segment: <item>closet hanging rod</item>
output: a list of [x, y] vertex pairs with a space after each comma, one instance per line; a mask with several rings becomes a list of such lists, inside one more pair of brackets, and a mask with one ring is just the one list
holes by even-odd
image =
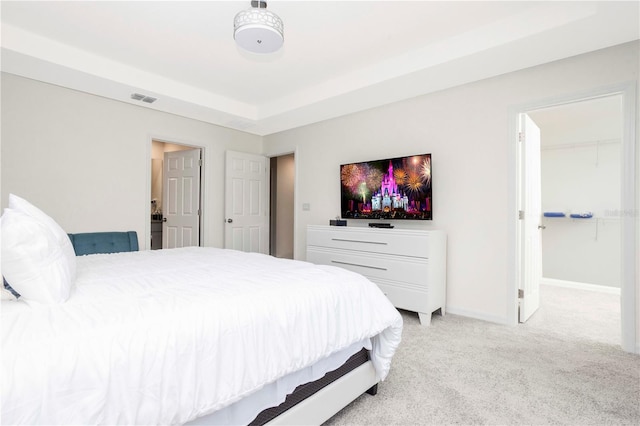
[[554, 150], [567, 149], [578, 148], [599, 146], [606, 145], [621, 144], [621, 138], [616, 138], [614, 139], [607, 139], [594, 141], [574, 142], [561, 144], [557, 144], [548, 146], [541, 146], [541, 151], [550, 150]]

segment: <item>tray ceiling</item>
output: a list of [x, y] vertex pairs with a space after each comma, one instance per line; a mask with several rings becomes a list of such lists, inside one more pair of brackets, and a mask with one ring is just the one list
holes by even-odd
[[[513, 71], [638, 39], [640, 34], [638, 2], [601, 2], [367, 1], [272, 1], [267, 6], [285, 21], [285, 45], [278, 53], [263, 56], [248, 54], [236, 48], [233, 38], [233, 18], [238, 11], [249, 7], [249, 1], [110, 2], [4, 1], [1, 5], [2, 37], [2, 71], [149, 108], [172, 113], [260, 135], [265, 135], [343, 115]], [[132, 92], [158, 99], [152, 105], [131, 99]]]

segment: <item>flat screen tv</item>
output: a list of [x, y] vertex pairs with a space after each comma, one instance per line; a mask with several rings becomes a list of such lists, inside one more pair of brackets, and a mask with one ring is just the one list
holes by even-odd
[[431, 154], [417, 155], [340, 165], [341, 199], [341, 216], [345, 219], [391, 219], [432, 220], [432, 179]]

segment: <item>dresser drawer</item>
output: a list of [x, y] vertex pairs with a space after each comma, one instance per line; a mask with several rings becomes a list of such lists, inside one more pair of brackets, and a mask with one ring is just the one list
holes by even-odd
[[341, 267], [361, 274], [373, 280], [378, 279], [400, 281], [411, 283], [415, 288], [426, 287], [429, 266], [427, 259], [420, 259], [420, 261], [414, 261], [410, 258], [399, 257], [379, 256], [373, 254], [359, 253], [337, 250], [331, 250], [324, 248], [308, 247], [307, 254], [307, 260], [313, 263], [329, 265]]
[[364, 228], [360, 229], [354, 228], [348, 229], [344, 227], [309, 227], [307, 235], [309, 246], [327, 247], [348, 250], [425, 258], [429, 257], [429, 235], [413, 232], [405, 233], [394, 230], [390, 232], [386, 230]]
[[398, 308], [416, 312], [428, 313], [437, 308], [432, 308], [430, 305], [430, 298], [427, 289], [421, 290], [400, 287], [386, 283], [380, 282], [376, 280], [373, 280], [387, 297], [394, 306]]

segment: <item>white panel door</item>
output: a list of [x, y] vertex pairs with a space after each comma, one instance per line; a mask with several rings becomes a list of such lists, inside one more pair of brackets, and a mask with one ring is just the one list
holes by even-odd
[[540, 300], [540, 281], [542, 277], [541, 224], [542, 215], [541, 206], [541, 175], [540, 152], [540, 130], [530, 117], [525, 114], [521, 114], [520, 122], [522, 163], [522, 191], [521, 210], [525, 213], [521, 215], [522, 275], [520, 282], [520, 296], [519, 321], [524, 322], [539, 308]]
[[201, 154], [201, 149], [164, 152], [163, 217], [163, 248], [172, 248], [192, 246], [199, 246], [200, 224], [200, 172], [201, 166], [200, 162]]
[[268, 242], [269, 234], [268, 219], [267, 184], [268, 178], [267, 157], [239, 152], [227, 151], [225, 169], [225, 248], [233, 249], [248, 252], [258, 252], [268, 254]]

